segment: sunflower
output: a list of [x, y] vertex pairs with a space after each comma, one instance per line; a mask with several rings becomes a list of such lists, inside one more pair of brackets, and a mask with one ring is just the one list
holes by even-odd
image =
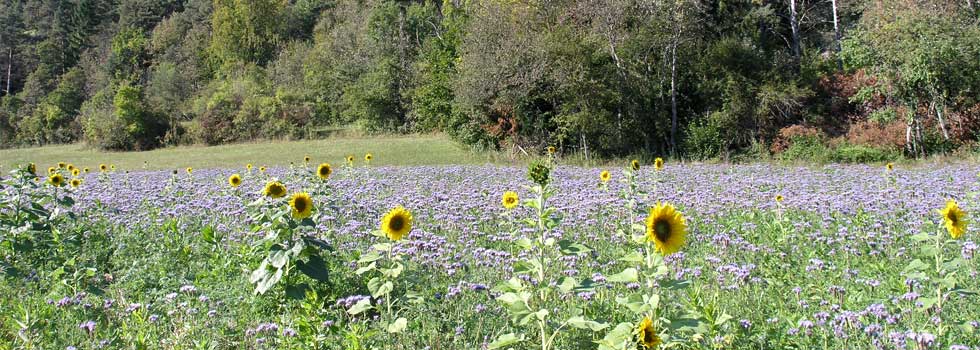
[[968, 222], [966, 219], [966, 214], [963, 210], [959, 208], [957, 202], [951, 199], [946, 202], [946, 207], [938, 211], [943, 217], [945, 226], [947, 230], [954, 239], [957, 239], [965, 234]]
[[349, 155], [346, 157], [346, 161], [348, 165], [352, 166], [354, 161], [354, 157], [353, 155]]
[[308, 155], [307, 154], [304, 158], [304, 162], [306, 163], [310, 163], [311, 159], [312, 158]]
[[686, 221], [682, 214], [669, 204], [662, 204], [658, 202], [656, 206], [651, 208], [650, 213], [646, 220], [646, 237], [648, 241], [652, 241], [655, 245], [656, 250], [665, 256], [677, 252], [685, 244], [687, 231], [687, 226]]
[[49, 167], [47, 170], [48, 174], [54, 174], [56, 172], [56, 168], [54, 167]]
[[664, 166], [664, 161], [662, 158], [658, 157], [654, 160], [654, 166], [655, 170], [659, 171], [663, 170]]
[[67, 164], [66, 169], [70, 171], [74, 171], [76, 169], [74, 165], [72, 164]]
[[277, 181], [269, 181], [266, 185], [263, 190], [263, 194], [272, 198], [280, 198], [286, 196], [286, 187], [281, 183]]
[[605, 183], [609, 181], [611, 178], [611, 173], [607, 170], [603, 170], [599, 175], [601, 182]]
[[647, 349], [655, 348], [661, 344], [661, 339], [657, 334], [653, 326], [652, 321], [649, 317], [645, 317], [639, 324], [637, 327], [637, 331], [640, 345], [644, 348]]
[[242, 180], [241, 176], [238, 174], [232, 174], [228, 179], [228, 183], [233, 187], [237, 187], [241, 184]]
[[72, 170], [71, 171], [72, 175], [76, 177], [80, 175], [80, 170], [76, 168]]
[[29, 163], [27, 169], [28, 172], [33, 175], [36, 174], [36, 164], [34, 163]]
[[110, 169], [111, 171], [115, 171], [116, 170], [116, 166], [114, 164], [110, 164]]
[[70, 182], [71, 187], [75, 188], [79, 187], [82, 183], [82, 180], [80, 179], [75, 178], [75, 179], [70, 180], [69, 184]]
[[886, 164], [886, 170], [889, 171], [893, 171], [894, 169], [894, 164], [890, 162]]
[[383, 218], [381, 224], [381, 229], [389, 239], [396, 241], [400, 240], [406, 236], [412, 228], [412, 222], [413, 218], [411, 213], [403, 207], [398, 206], [387, 213]]
[[259, 169], [260, 172], [263, 173], [265, 172], [267, 168], [265, 166], [261, 166]]
[[373, 160], [373, 155], [370, 153], [369, 153], [365, 155], [364, 158], [366, 162], [371, 162], [369, 161]]
[[777, 194], [774, 198], [774, 200], [778, 203], [782, 203], [784, 199], [785, 198], [781, 195], [779, 195]]
[[519, 199], [518, 194], [512, 191], [505, 191], [502, 197], [502, 205], [507, 209], [512, 209], [516, 207], [519, 203]]
[[85, 167], [83, 170], [84, 173], [88, 173], [90, 172], [90, 168], [89, 167]]
[[304, 219], [310, 217], [312, 212], [313, 204], [312, 200], [309, 195], [305, 192], [293, 194], [289, 202], [289, 204], [292, 209], [292, 214], [294, 218], [299, 219]]
[[631, 161], [630, 166], [633, 171], [638, 171], [640, 168], [640, 162], [637, 160], [635, 159]]
[[246, 165], [246, 169], [249, 173], [250, 171], [251, 173], [253, 166], [251, 163], [247, 163]]
[[547, 149], [548, 154], [555, 154], [556, 152], [556, 148], [553, 146], [548, 146]]
[[63, 186], [64, 184], [64, 177], [60, 174], [52, 174], [48, 179], [48, 183], [49, 183], [54, 186], [59, 187]]
[[187, 167], [185, 170], [188, 175], [192, 175], [193, 171], [193, 168], [191, 167]]
[[63, 162], [58, 162], [57, 164], [58, 168], [65, 168], [67, 167], [67, 163]]
[[332, 173], [332, 168], [330, 164], [326, 163], [323, 163], [318, 166], [317, 171], [317, 175], [320, 179], [325, 180], [329, 178]]
[[104, 172], [108, 170], [108, 168], [106, 164], [100, 164], [99, 166], [99, 170], [102, 172]]

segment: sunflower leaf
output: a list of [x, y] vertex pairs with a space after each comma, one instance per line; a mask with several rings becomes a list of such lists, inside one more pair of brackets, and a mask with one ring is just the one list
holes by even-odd
[[357, 315], [373, 308], [370, 299], [361, 299], [346, 311], [351, 315]]
[[627, 268], [621, 272], [607, 277], [607, 280], [611, 282], [629, 283], [638, 281], [638, 270], [634, 268]]
[[562, 277], [558, 285], [558, 287], [563, 293], [567, 293], [571, 291], [578, 286], [578, 282], [575, 278], [571, 277]]
[[904, 272], [915, 271], [922, 271], [928, 266], [920, 259], [916, 259], [912, 261], [911, 261], [905, 269]]
[[592, 251], [592, 249], [585, 245], [568, 240], [559, 240], [558, 243], [560, 252], [566, 255], [577, 255], [586, 254]]
[[566, 321], [569, 325], [575, 328], [582, 329], [587, 329], [596, 332], [600, 331], [608, 327], [610, 325], [606, 323], [601, 323], [594, 321], [586, 319], [581, 316], [573, 317]]
[[502, 348], [516, 344], [524, 341], [526, 337], [522, 334], [517, 336], [515, 333], [508, 333], [500, 336], [495, 340], [488, 345], [488, 349], [497, 349]]
[[379, 252], [375, 251], [371, 251], [371, 252], [361, 255], [360, 259], [357, 262], [360, 264], [364, 264], [374, 262], [381, 259], [383, 257], [382, 256]]
[[360, 275], [361, 275], [372, 270], [376, 268], [376, 262], [372, 262], [366, 266], [360, 268], [355, 271], [355, 274]]
[[325, 262], [319, 255], [311, 255], [308, 260], [304, 262], [301, 260], [297, 262], [297, 266], [300, 271], [310, 277], [318, 281], [323, 282], [328, 282], [329, 272]]
[[387, 331], [390, 333], [400, 333], [404, 331], [407, 327], [407, 319], [403, 317], [397, 319], [393, 322], [387, 326]]
[[624, 322], [618, 324], [612, 331], [608, 332], [604, 338], [597, 342], [599, 345], [598, 350], [618, 350], [630, 347], [631, 343], [635, 347], [635, 343], [633, 343], [633, 325]]
[[640, 252], [634, 251], [625, 255], [621, 258], [619, 259], [620, 261], [638, 263], [643, 262], [644, 258], [642, 254]]

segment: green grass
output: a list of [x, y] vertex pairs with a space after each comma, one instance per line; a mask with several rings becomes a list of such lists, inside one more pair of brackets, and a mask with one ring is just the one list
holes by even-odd
[[302, 162], [305, 155], [310, 155], [315, 163], [326, 162], [341, 165], [347, 155], [354, 155], [358, 164], [362, 163], [366, 152], [375, 155], [372, 164], [381, 166], [390, 165], [400, 166], [450, 164], [480, 164], [499, 161], [497, 154], [486, 152], [473, 152], [443, 136], [435, 135], [410, 135], [404, 136], [354, 137], [333, 138], [321, 140], [279, 141], [212, 146], [181, 146], [142, 152], [104, 152], [79, 144], [0, 150], [0, 168], [10, 169], [18, 164], [34, 162], [42, 169], [62, 161], [81, 167], [96, 167], [101, 163], [113, 164], [122, 169], [142, 169], [145, 161], [148, 169], [241, 167], [248, 163], [258, 166], [288, 165], [292, 162]]

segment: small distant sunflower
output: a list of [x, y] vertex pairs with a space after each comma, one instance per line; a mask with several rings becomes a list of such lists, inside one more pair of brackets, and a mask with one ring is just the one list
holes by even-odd
[[640, 168], [640, 162], [637, 160], [635, 159], [631, 161], [630, 166], [633, 171], [638, 171]]
[[114, 164], [110, 164], [110, 169], [111, 171], [115, 171], [116, 170], [116, 166]]
[[886, 164], [886, 170], [889, 171], [893, 171], [894, 169], [894, 164], [890, 162]]
[[76, 168], [71, 170], [72, 175], [76, 177], [80, 175], [80, 173], [81, 173], [79, 169]]
[[266, 196], [273, 198], [280, 198], [286, 196], [286, 187], [281, 183], [277, 181], [269, 181], [264, 188], [263, 193]]
[[367, 162], [371, 162], [369, 161], [373, 160], [373, 155], [370, 153], [369, 153], [364, 156], [364, 160]]
[[321, 163], [317, 168], [317, 175], [320, 179], [325, 180], [329, 178], [332, 173], [332, 168], [330, 164], [326, 163]]
[[654, 162], [654, 166], [655, 170], [660, 171], [664, 169], [664, 161], [662, 158], [658, 157], [657, 157]]
[[63, 186], [65, 182], [64, 177], [60, 174], [52, 174], [48, 179], [48, 183], [54, 186], [59, 187]]
[[175, 178], [178, 174], [178, 170], [177, 169], [173, 169], [172, 172], [172, 174]]
[[353, 165], [354, 160], [354, 156], [353, 155], [349, 155], [346, 157], [346, 161], [348, 165]]
[[502, 197], [502, 205], [507, 209], [512, 209], [518, 206], [519, 200], [518, 194], [512, 191], [505, 191]]
[[251, 163], [247, 163], [246, 165], [246, 169], [249, 173], [250, 171], [251, 173], [253, 166]]
[[556, 153], [556, 148], [553, 146], [548, 146], [547, 149], [548, 154], [552, 155]]
[[267, 168], [265, 166], [261, 166], [259, 169], [260, 173], [265, 173]]
[[305, 192], [293, 194], [289, 202], [289, 204], [292, 209], [292, 214], [294, 218], [299, 219], [304, 219], [310, 217], [313, 208], [313, 204], [312, 200], [309, 195]]
[[943, 216], [945, 226], [951, 237], [957, 239], [964, 235], [966, 231], [968, 222], [966, 218], [966, 212], [959, 208], [957, 202], [951, 199], [947, 201], [945, 208], [944, 208], [938, 212]]
[[74, 165], [72, 164], [67, 164], [66, 169], [70, 171], [74, 171], [76, 169]]
[[387, 213], [383, 218], [381, 224], [381, 229], [389, 239], [396, 241], [400, 240], [406, 236], [411, 231], [413, 218], [411, 213], [403, 207], [398, 206]]
[[37, 169], [36, 168], [36, 164], [34, 163], [29, 163], [27, 167], [27, 171], [31, 174], [33, 175], [36, 174]]
[[228, 178], [228, 182], [230, 186], [234, 187], [238, 187], [242, 183], [242, 179], [240, 175], [238, 174], [233, 174]]
[[90, 172], [90, 168], [89, 167], [85, 167], [83, 170], [84, 173], [88, 173]]
[[50, 167], [47, 170], [49, 175], [50, 174], [54, 174], [56, 172], [56, 168], [54, 167]]
[[193, 171], [193, 168], [191, 167], [187, 167], [185, 170], [188, 175], [192, 175]]
[[58, 162], [60, 163], [57, 163], [58, 168], [65, 168], [67, 167], [67, 163], [63, 162]]
[[675, 209], [675, 207], [669, 204], [663, 204], [658, 202], [656, 206], [650, 209], [650, 213], [646, 220], [646, 236], [647, 240], [653, 242], [657, 251], [666, 256], [676, 252], [685, 244], [687, 232], [687, 227], [686, 220], [680, 212]]
[[82, 181], [81, 179], [73, 178], [75, 179], [71, 179], [69, 183], [70, 183], [71, 187], [75, 188], [79, 187], [82, 183]]
[[108, 170], [108, 166], [105, 164], [100, 164], [99, 166], [99, 170], [102, 172], [104, 172]]
[[774, 200], [778, 203], [782, 203], [784, 199], [784, 197], [782, 195], [778, 194], [774, 197]]
[[661, 344], [661, 340], [654, 329], [652, 320], [648, 317], [645, 317], [639, 324], [637, 327], [637, 332], [640, 345], [645, 349], [650, 349], [655, 348]]
[[307, 154], [304, 158], [304, 162], [306, 163], [310, 163], [311, 159], [312, 158], [308, 155]]
[[605, 183], [609, 181], [611, 178], [611, 173], [607, 170], [603, 170], [599, 175], [601, 182]]

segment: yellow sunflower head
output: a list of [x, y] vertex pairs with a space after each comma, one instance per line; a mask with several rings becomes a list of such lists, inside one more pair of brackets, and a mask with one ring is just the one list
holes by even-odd
[[519, 198], [518, 194], [512, 191], [505, 191], [502, 197], [502, 205], [507, 209], [512, 209], [518, 206], [519, 202]]
[[51, 175], [48, 179], [48, 183], [54, 186], [59, 187], [63, 186], [65, 181], [64, 182], [64, 177], [60, 174], [55, 174]]
[[372, 159], [373, 161], [373, 155], [370, 153], [369, 153], [364, 156], [365, 161], [370, 162]]
[[311, 159], [312, 158], [308, 155], [307, 154], [304, 158], [304, 162], [306, 163], [310, 163]]
[[104, 172], [108, 170], [108, 166], [105, 164], [100, 164], [99, 166], [99, 170], [102, 172]]
[[886, 164], [886, 170], [889, 171], [893, 171], [894, 169], [894, 164], [890, 162]]
[[287, 191], [285, 186], [281, 183], [277, 181], [269, 181], [265, 186], [263, 190], [263, 195], [273, 198], [280, 198], [285, 196]]
[[320, 179], [325, 180], [329, 178], [332, 173], [332, 168], [330, 164], [326, 163], [321, 163], [317, 168], [317, 175]]
[[72, 175], [77, 177], [78, 176], [81, 174], [80, 170], [76, 168], [72, 170], [71, 171]]
[[556, 148], [553, 146], [548, 146], [547, 149], [548, 154], [552, 154], [552, 155], [556, 153]]
[[228, 178], [228, 182], [230, 186], [234, 187], [238, 187], [242, 183], [242, 179], [240, 175], [238, 174], [233, 174]]
[[116, 170], [116, 166], [114, 164], [110, 164], [110, 170], [114, 171]]
[[74, 171], [76, 169], [74, 165], [72, 164], [67, 164], [66, 169], [70, 171]]
[[664, 161], [662, 158], [658, 157], [657, 157], [654, 162], [654, 169], [658, 171], [663, 170], [664, 166]]
[[943, 218], [945, 227], [953, 239], [957, 239], [964, 235], [966, 231], [968, 222], [966, 216], [966, 212], [959, 208], [957, 202], [951, 199], [947, 201], [946, 205], [943, 209], [939, 211]]
[[309, 195], [305, 192], [293, 194], [289, 202], [292, 212], [293, 217], [297, 219], [304, 219], [310, 217], [312, 212], [313, 206], [313, 202]]
[[90, 172], [90, 168], [89, 167], [85, 167], [83, 170], [84, 173], [88, 173]]
[[349, 165], [354, 163], [354, 157], [353, 155], [349, 155], [346, 157], [346, 161]]
[[82, 183], [82, 180], [80, 179], [75, 178], [75, 179], [70, 180], [69, 184], [70, 182], [71, 187], [75, 188], [79, 187]]
[[246, 170], [250, 172], [252, 170], [253, 166], [251, 163], [247, 163], [246, 166]]
[[631, 161], [630, 166], [633, 171], [638, 171], [640, 168], [640, 162], [637, 160], [635, 159]]
[[187, 167], [185, 170], [188, 175], [191, 175], [193, 172], [193, 168], [191, 167]]
[[266, 172], [266, 168], [267, 169], [265, 166], [261, 166], [259, 169], [260, 172], [262, 173]]
[[36, 168], [36, 164], [34, 163], [29, 163], [27, 169], [27, 171], [31, 174], [36, 174], [37, 169]]
[[58, 168], [65, 168], [67, 167], [67, 163], [63, 162], [58, 162], [57, 164]]
[[54, 167], [50, 167], [47, 170], [49, 175], [50, 174], [54, 174], [56, 172], [56, 168]]
[[661, 340], [653, 326], [653, 322], [649, 317], [645, 317], [637, 326], [637, 332], [639, 344], [643, 349], [652, 349], [657, 347], [661, 344]]
[[774, 200], [778, 203], [782, 203], [784, 199], [784, 197], [782, 195], [778, 194], [774, 197]]
[[609, 181], [611, 178], [611, 173], [607, 170], [603, 170], [599, 175], [601, 182], [605, 183]]
[[411, 213], [403, 207], [398, 206], [387, 213], [383, 218], [381, 224], [381, 229], [390, 240], [397, 241], [402, 239], [412, 230], [412, 222], [413, 218]]
[[649, 215], [646, 220], [646, 237], [648, 242], [653, 242], [657, 251], [666, 256], [679, 251], [686, 241], [687, 227], [686, 220], [682, 214], [669, 204], [663, 204], [658, 202], [656, 206], [650, 209]]

